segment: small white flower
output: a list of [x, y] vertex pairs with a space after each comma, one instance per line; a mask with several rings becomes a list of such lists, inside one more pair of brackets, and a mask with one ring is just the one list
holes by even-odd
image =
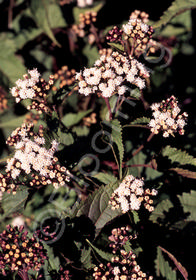
[[112, 271], [115, 276], [119, 275], [120, 274], [120, 270], [118, 266], [116, 266], [112, 269], [114, 270]]

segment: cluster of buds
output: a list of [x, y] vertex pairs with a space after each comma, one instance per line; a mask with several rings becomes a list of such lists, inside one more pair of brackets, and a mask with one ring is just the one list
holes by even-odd
[[120, 208], [123, 214], [131, 210], [139, 210], [142, 203], [146, 209], [151, 213], [154, 209], [153, 205], [152, 207], [153, 201], [151, 197], [152, 196], [156, 196], [158, 192], [154, 189], [150, 190], [151, 189], [143, 189], [144, 183], [143, 179], [138, 179], [131, 175], [129, 175], [125, 177], [125, 178], [114, 192], [111, 197], [109, 203], [110, 204], [112, 209], [114, 210]]
[[71, 278], [70, 271], [61, 266], [58, 272], [52, 272], [52, 275], [51, 276], [53, 280], [70, 280]]
[[7, 94], [5, 90], [0, 86], [0, 112], [2, 112], [9, 107], [7, 105], [7, 100], [6, 96]]
[[149, 14], [146, 13], [146, 12], [138, 10], [135, 10], [131, 13], [130, 18], [131, 19], [139, 19], [143, 22], [146, 23], [149, 21]]
[[44, 262], [47, 258], [46, 250], [44, 248], [41, 242], [36, 240], [35, 236], [28, 238], [28, 232], [24, 230], [24, 226], [18, 227], [13, 227], [8, 225], [4, 231], [0, 235], [0, 267], [2, 274], [6, 275], [6, 273], [10, 272], [15, 272], [22, 273], [26, 272], [31, 269], [34, 270], [39, 271]]
[[51, 184], [56, 188], [63, 185], [70, 180], [70, 173], [65, 167], [58, 164], [58, 158], [54, 156], [54, 154], [58, 148], [58, 144], [56, 140], [52, 141], [50, 149], [47, 149], [44, 147], [45, 143], [45, 139], [43, 133], [43, 127], [40, 125], [39, 130], [36, 134], [33, 130], [34, 127], [33, 124], [25, 124], [21, 127], [16, 129], [7, 140], [7, 144], [15, 147], [15, 153], [13, 157], [7, 160], [6, 171], [7, 175], [0, 175], [0, 181], [1, 191], [5, 192], [5, 191], [9, 192], [12, 190], [14, 194], [20, 184], [24, 184], [20, 183], [19, 176], [20, 175], [31, 177], [29, 184], [30, 188], [36, 186], [36, 187], [43, 186]]
[[43, 78], [40, 78], [40, 74], [37, 69], [32, 69], [34, 70], [28, 70], [28, 74], [23, 75], [24, 80], [20, 79], [19, 78], [16, 82], [16, 86], [14, 86], [11, 90], [11, 94], [14, 96], [17, 103], [25, 99], [29, 99], [33, 100], [33, 101], [32, 105], [28, 106], [28, 109], [34, 109], [38, 111], [39, 113], [48, 111], [49, 109], [46, 110], [47, 105], [47, 101], [46, 99], [49, 91], [54, 82], [54, 78], [51, 74], [47, 83]]
[[81, 37], [83, 38], [87, 33], [89, 38], [95, 35], [91, 32], [95, 22], [97, 21], [97, 12], [93, 11], [87, 11], [84, 13], [80, 13], [79, 16], [79, 24], [73, 24], [72, 27], [73, 32], [79, 37]]
[[51, 226], [47, 225], [47, 226], [40, 228], [42, 229], [37, 229], [35, 233], [35, 234], [38, 238], [38, 239], [47, 243], [49, 243], [55, 241], [57, 238], [57, 234], [55, 230], [54, 232], [51, 228]]
[[40, 115], [36, 113], [35, 115], [33, 112], [30, 112], [25, 116], [24, 123], [28, 124], [33, 123], [35, 126], [38, 122], [39, 119], [40, 121]]
[[186, 112], [180, 114], [181, 110], [178, 105], [178, 103], [177, 99], [173, 96], [159, 103], [154, 103], [150, 106], [153, 112], [153, 117], [154, 117], [149, 123], [151, 130], [154, 134], [158, 134], [161, 130], [163, 133], [163, 137], [169, 137], [170, 135], [174, 136], [174, 133], [178, 132], [181, 135], [185, 134], [184, 133], [184, 127], [186, 124], [187, 119], [188, 115]]
[[[129, 40], [132, 50], [132, 54], [133, 56], [133, 51], [136, 56], [137, 56], [141, 54], [146, 49], [147, 45], [151, 39], [152, 37], [153, 32], [153, 28], [146, 23], [146, 16], [142, 17], [141, 15], [140, 18], [138, 13], [138, 16], [135, 12], [132, 18], [131, 16], [128, 22], [128, 23], [123, 25], [122, 28], [126, 36], [125, 35], [125, 39]], [[144, 22], [143, 20], [144, 17]]]
[[115, 26], [112, 28], [113, 29], [109, 31], [107, 37], [106, 35], [106, 39], [110, 42], [121, 42], [122, 40], [123, 30], [116, 26]]
[[[75, 82], [75, 73], [76, 73], [75, 69], [68, 70], [68, 66], [64, 65], [66, 66], [62, 66], [61, 69], [58, 70], [57, 73], [54, 74], [54, 79], [55, 81], [59, 81], [59, 88], [62, 88], [66, 86], [72, 86]], [[55, 91], [57, 90], [57, 86], [55, 84], [52, 88], [53, 91]]]
[[41, 100], [39, 101], [33, 100], [30, 106], [29, 104], [27, 107], [28, 110], [36, 110], [39, 115], [41, 115], [43, 113], [49, 113], [50, 111], [49, 107], [48, 106], [45, 101], [46, 100]]
[[126, 243], [127, 241], [131, 240], [136, 237], [129, 234], [130, 228], [130, 226], [125, 226], [127, 227], [115, 228], [111, 231], [111, 236], [108, 237], [108, 238], [111, 243], [109, 245], [112, 249], [112, 253], [115, 254], [121, 250]]
[[91, 24], [96, 22], [97, 20], [97, 12], [93, 11], [87, 11], [84, 13], [80, 13], [79, 16], [80, 26], [81, 28], [85, 28], [86, 26], [91, 25]]
[[16, 179], [14, 180], [11, 175], [11, 172], [6, 172], [6, 174], [4, 174], [0, 173], [0, 190], [1, 196], [4, 192], [16, 194], [16, 192], [21, 184], [22, 185], [24, 184], [18, 179]]
[[142, 271], [136, 260], [136, 255], [131, 251], [130, 250], [128, 254], [125, 250], [121, 250], [120, 252], [120, 256], [116, 256], [112, 258], [110, 263], [109, 261], [105, 267], [102, 263], [94, 268], [93, 279], [98, 280], [151, 280], [154, 278], [151, 276], [147, 276], [146, 273], [142, 272]]
[[76, 74], [76, 80], [78, 80], [79, 93], [87, 96], [91, 94], [96, 94], [105, 98], [110, 97], [115, 94], [122, 95], [126, 92], [127, 88], [124, 82], [127, 82], [138, 87], [139, 89], [143, 89], [145, 86], [145, 79], [149, 77], [149, 73], [146, 69], [143, 64], [139, 62], [135, 59], [130, 59], [120, 53], [111, 51], [111, 55], [105, 54], [101, 55], [99, 59], [95, 62], [94, 67], [86, 68], [82, 71]]
[[59, 278], [56, 279], [60, 280], [70, 280], [71, 278], [70, 271], [65, 269], [62, 267], [60, 267], [58, 274], [59, 274]]

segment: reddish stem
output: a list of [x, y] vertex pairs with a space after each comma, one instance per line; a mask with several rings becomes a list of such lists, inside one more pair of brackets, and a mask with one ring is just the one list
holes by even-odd
[[111, 107], [109, 101], [109, 99], [104, 97], [104, 99], [106, 103], [109, 113], [109, 119], [112, 120], [112, 116]]

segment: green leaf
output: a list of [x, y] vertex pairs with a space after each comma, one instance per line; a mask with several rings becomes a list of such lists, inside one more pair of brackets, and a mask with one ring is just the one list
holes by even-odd
[[22, 49], [26, 43], [33, 40], [43, 32], [42, 29], [23, 25], [21, 29], [21, 23], [24, 19], [27, 21], [29, 20], [31, 23], [32, 19], [32, 15], [30, 9], [31, 8], [27, 8], [23, 10], [20, 13], [15, 16], [12, 22], [12, 25], [16, 35], [13, 39], [17, 50]]
[[114, 255], [110, 253], [104, 251], [100, 249], [95, 246], [87, 239], [86, 242], [87, 240], [87, 242], [91, 247], [101, 258], [110, 262], [112, 258], [113, 256], [114, 258]]
[[93, 193], [94, 194], [89, 195], [85, 202], [81, 202], [79, 205], [76, 205], [72, 212], [72, 217], [76, 216], [85, 215], [91, 219], [95, 226], [96, 230], [96, 236], [97, 236], [103, 227], [109, 222], [113, 219], [122, 214], [120, 210], [112, 210], [110, 205], [108, 203], [113, 192], [118, 186], [118, 181], [114, 182], [116, 183], [112, 183], [105, 186], [102, 186]]
[[131, 250], [132, 252], [132, 249], [130, 241], [129, 240], [127, 241], [126, 242], [123, 246], [124, 249], [128, 254]]
[[5, 219], [5, 218], [14, 213], [16, 213], [22, 211], [24, 207], [26, 201], [28, 197], [28, 191], [24, 190], [25, 191], [17, 191], [16, 195], [4, 193], [3, 196], [1, 203], [2, 203], [2, 207], [4, 211], [4, 213], [2, 217], [1, 216], [1, 220]]
[[90, 113], [92, 112], [92, 109], [90, 109], [86, 111], [82, 111], [77, 113], [69, 113], [65, 115], [62, 119], [63, 124], [67, 127], [70, 127], [75, 125], [82, 121], [82, 119]]
[[132, 122], [128, 124], [123, 126], [124, 127], [146, 127], [146, 125], [150, 122], [150, 118], [144, 117], [140, 117], [142, 118], [138, 118], [133, 121]]
[[15, 82], [17, 80], [22, 77], [22, 75], [26, 73], [26, 69], [23, 64], [21, 59], [17, 56], [15, 55], [16, 47], [13, 38], [10, 39], [6, 33], [1, 33], [0, 36], [0, 65], [1, 79], [2, 83], [8, 83], [4, 85], [8, 88], [12, 86]]
[[72, 129], [72, 132], [77, 133], [75, 134], [79, 137], [87, 136], [88, 135], [90, 131], [89, 127], [85, 126], [79, 125], [78, 126], [74, 126]]
[[148, 124], [150, 122], [150, 118], [144, 117], [140, 117], [142, 118], [138, 118], [130, 123], [130, 125], [133, 124]]
[[169, 209], [173, 207], [173, 206], [172, 202], [168, 199], [165, 199], [158, 203], [158, 204], [155, 208], [153, 212], [151, 214], [149, 220], [155, 222], [159, 222], [164, 220], [165, 218], [165, 212], [166, 214], [169, 210]]
[[111, 141], [115, 143], [117, 147], [118, 151], [118, 160], [115, 153], [114, 146], [110, 144], [114, 152], [115, 160], [116, 158], [119, 169], [119, 173], [120, 179], [122, 178], [122, 163], [124, 155], [124, 148], [122, 136], [122, 127], [120, 123], [117, 119], [116, 119], [109, 121], [105, 121], [103, 122], [104, 126], [106, 126], [108, 131], [108, 127], [110, 129], [111, 133]]
[[171, 168], [168, 170], [174, 171], [178, 174], [182, 176], [187, 178], [196, 179], [196, 172], [195, 172], [188, 170], [180, 168]]
[[136, 89], [130, 89], [130, 96], [138, 100], [139, 100], [141, 96], [141, 92], [140, 92], [139, 88], [134, 88]]
[[162, 30], [160, 35], [165, 37], [178, 36], [182, 35], [188, 32], [191, 32], [192, 27], [191, 12], [192, 11], [188, 10], [187, 11], [173, 18]]
[[120, 52], [124, 52], [124, 48], [122, 44], [114, 43], [108, 43], [109, 46], [115, 50], [116, 50]]
[[170, 7], [164, 12], [159, 21], [155, 22], [153, 26], [153, 28], [157, 28], [163, 26], [161, 25], [166, 25], [169, 21], [177, 15], [187, 10], [191, 9], [196, 8], [196, 4], [195, 0], [176, 0], [174, 1], [173, 1]]
[[164, 157], [168, 157], [169, 160], [171, 160], [171, 163], [179, 163], [181, 165], [192, 165], [196, 166], [196, 158], [195, 158], [191, 155], [190, 155], [185, 151], [179, 150], [175, 148], [168, 145], [162, 150], [162, 154]]
[[189, 214], [189, 215], [186, 220], [189, 221], [196, 221], [196, 191], [193, 190], [189, 193], [183, 193], [182, 195], [178, 195], [178, 197], [180, 201], [182, 206], [183, 206], [184, 212], [188, 212]]
[[160, 246], [159, 247], [160, 249], [167, 254], [172, 261], [173, 261], [177, 268], [180, 272], [184, 278], [186, 280], [188, 280], [188, 273], [185, 268], [181, 265], [181, 263], [177, 261], [177, 259], [169, 252], [165, 249]]
[[89, 44], [86, 44], [83, 49], [83, 51], [82, 51], [84, 55], [85, 55], [88, 60], [88, 64], [87, 65], [88, 67], [92, 67], [92, 64], [93, 66], [95, 62], [100, 56], [98, 49], [96, 45], [93, 46]]
[[32, 2], [31, 0], [30, 8], [33, 16], [37, 25], [42, 31], [46, 33], [49, 38], [58, 46], [60, 47], [60, 45], [57, 41], [52, 31], [52, 28], [62, 27], [66, 27], [66, 23], [62, 15], [59, 5], [53, 1], [49, 0], [33, 0]]
[[73, 133], [68, 132], [64, 132], [59, 128], [58, 127], [58, 131], [59, 132], [55, 133], [54, 138], [57, 138], [57, 141], [61, 144], [68, 146], [74, 143], [74, 138], [72, 134]]
[[0, 123], [0, 128], [12, 128], [14, 129], [22, 125], [22, 123], [23, 123], [26, 116], [27, 115], [22, 115], [24, 116], [16, 117], [14, 119], [14, 116], [11, 120], [4, 122]]
[[90, 247], [87, 249], [83, 248], [81, 251], [81, 258], [80, 260], [84, 268], [89, 269], [90, 269], [94, 266], [92, 262], [92, 259], [91, 254], [92, 248]]
[[170, 280], [177, 280], [177, 278], [176, 271], [172, 269], [168, 262], [165, 259], [160, 248], [161, 247], [157, 247], [157, 256], [155, 262], [156, 274], [159, 278], [161, 276], [165, 278], [163, 279]]
[[102, 172], [100, 172], [98, 173], [91, 177], [93, 177], [97, 179], [102, 183], [107, 184], [105, 185], [112, 183], [114, 183], [117, 179], [114, 175]]

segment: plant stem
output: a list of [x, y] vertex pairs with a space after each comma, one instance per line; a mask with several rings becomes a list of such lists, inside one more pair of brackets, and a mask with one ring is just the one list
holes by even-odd
[[157, 169], [150, 164], [133, 164], [131, 165], [125, 165], [125, 167], [142, 167], [154, 169], [156, 170]]
[[123, 103], [125, 99], [125, 98], [123, 95], [122, 98], [119, 94], [116, 104], [115, 109], [115, 115], [117, 113]]
[[147, 110], [149, 107], [149, 105], [144, 98], [143, 92], [144, 91], [140, 90], [141, 95], [140, 98], [143, 104], [145, 110]]
[[20, 270], [19, 269], [18, 274], [22, 280], [29, 280], [28, 272], [27, 271], [23, 269], [24, 270]]
[[8, 28], [11, 29], [12, 27], [13, 14], [14, 0], [10, 0], [10, 4], [8, 10]]
[[109, 119], [112, 120], [112, 116], [111, 107], [109, 101], [109, 99], [104, 97], [104, 99], [106, 103], [109, 113]]
[[[144, 144], [142, 144], [133, 154], [132, 152], [132, 157], [133, 157], [137, 154], [144, 148]], [[149, 142], [150, 142], [150, 141], [154, 135], [153, 131], [149, 136], [146, 141], [146, 143]]]
[[95, 37], [95, 40], [97, 45], [99, 49], [102, 49], [102, 47], [99, 36], [97, 32], [97, 28], [93, 25], [95, 24], [91, 24], [90, 29], [90, 30]]

